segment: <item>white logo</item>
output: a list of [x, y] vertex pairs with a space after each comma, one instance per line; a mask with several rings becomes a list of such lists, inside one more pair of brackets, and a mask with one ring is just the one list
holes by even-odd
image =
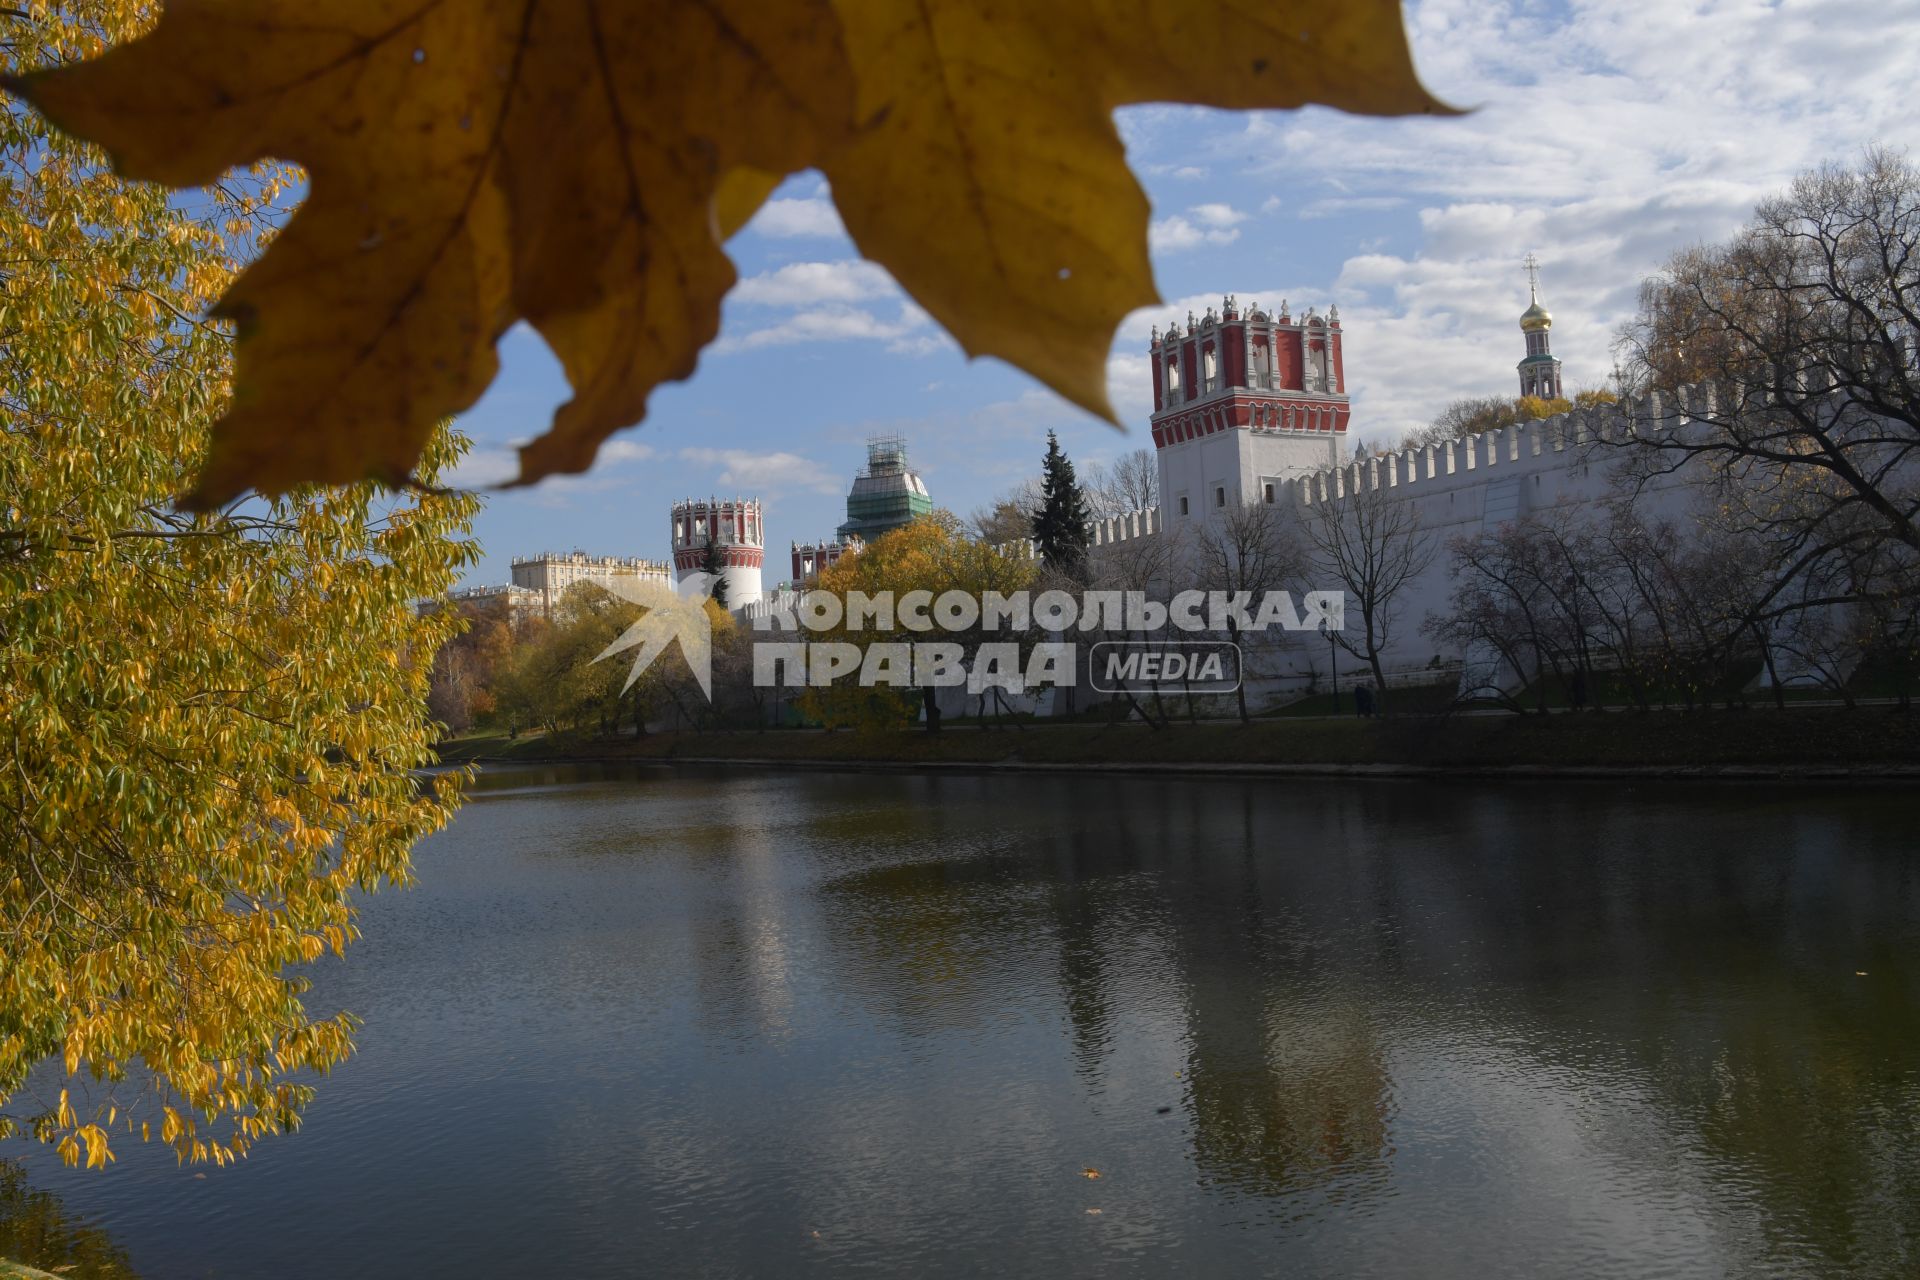
[[678, 592], [655, 580], [621, 576], [606, 583], [613, 594], [641, 606], [647, 612], [592, 660], [597, 662], [630, 648], [638, 648], [622, 693], [631, 687], [673, 640], [677, 640], [688, 667], [707, 699], [711, 702], [711, 622], [704, 606], [711, 592], [712, 575], [696, 572], [687, 574], [679, 583]]

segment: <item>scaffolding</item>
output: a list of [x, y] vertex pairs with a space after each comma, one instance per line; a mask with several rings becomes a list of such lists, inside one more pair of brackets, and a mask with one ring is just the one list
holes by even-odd
[[867, 440], [867, 465], [856, 477], [847, 500], [847, 521], [837, 528], [840, 538], [856, 537], [869, 541], [931, 513], [933, 506], [922, 477], [910, 468], [905, 438], [899, 435], [873, 435]]

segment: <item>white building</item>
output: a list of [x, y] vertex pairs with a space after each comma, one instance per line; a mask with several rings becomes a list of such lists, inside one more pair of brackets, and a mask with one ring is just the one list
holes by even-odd
[[618, 582], [654, 581], [664, 585], [671, 585], [671, 571], [667, 564], [637, 557], [591, 556], [578, 549], [563, 555], [547, 552], [532, 556], [514, 558], [511, 565], [512, 585], [538, 594], [540, 611], [549, 618], [564, 593], [577, 583], [591, 582], [612, 591]]
[[[1139, 539], [1169, 539], [1166, 550], [1177, 559], [1193, 553], [1209, 526], [1221, 527], [1233, 511], [1249, 504], [1272, 504], [1283, 521], [1310, 519], [1315, 506], [1367, 489], [1413, 505], [1421, 535], [1435, 550], [1425, 571], [1396, 598], [1397, 623], [1384, 665], [1389, 681], [1425, 681], [1474, 657], [1446, 651], [1424, 632], [1421, 623], [1449, 606], [1454, 566], [1445, 544], [1546, 510], [1589, 508], [1617, 496], [1618, 442], [1673, 420], [1673, 406], [1650, 403], [1576, 411], [1426, 448], [1351, 461], [1338, 311], [1292, 317], [1285, 304], [1272, 313], [1225, 298], [1221, 309], [1153, 333], [1154, 404], [1152, 432], [1160, 468], [1161, 506], [1094, 522], [1094, 562]], [[1519, 320], [1527, 350], [1518, 367], [1520, 394], [1556, 397], [1560, 392], [1560, 363], [1550, 352], [1551, 317], [1539, 300], [1533, 262], [1529, 259], [1530, 305]], [[1269, 663], [1267, 695], [1324, 675], [1329, 660], [1323, 640], [1276, 637], [1294, 660]], [[1694, 495], [1682, 478], [1669, 477], [1643, 490], [1635, 508], [1655, 518], [1683, 518]], [[1341, 684], [1370, 677], [1353, 657], [1342, 662]]]

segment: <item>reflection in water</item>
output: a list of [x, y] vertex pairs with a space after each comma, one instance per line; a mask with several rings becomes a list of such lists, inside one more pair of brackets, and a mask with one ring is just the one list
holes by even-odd
[[1911, 860], [1912, 800], [1897, 792], [1297, 783], [1189, 779], [715, 774], [579, 769], [493, 773], [453, 829], [421, 849], [421, 888], [371, 902], [357, 959], [322, 969], [316, 995], [365, 1014], [362, 1055], [328, 1083], [306, 1131], [200, 1183], [139, 1151], [104, 1179], [34, 1161], [33, 1178], [87, 1211], [153, 1274], [397, 1275], [660, 1274], [1255, 1274], [1909, 1275], [1920, 1268], [1920, 879]]
[[55, 1195], [29, 1187], [24, 1170], [17, 1164], [0, 1159], [0, 1259], [18, 1262], [76, 1280], [133, 1280], [135, 1274], [126, 1251], [115, 1244], [105, 1231], [72, 1217]]

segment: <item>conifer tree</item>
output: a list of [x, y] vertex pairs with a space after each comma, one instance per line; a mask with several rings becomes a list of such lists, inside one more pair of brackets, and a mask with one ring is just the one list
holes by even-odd
[[1055, 433], [1050, 431], [1043, 466], [1041, 507], [1032, 515], [1033, 537], [1042, 560], [1049, 569], [1075, 574], [1083, 564], [1092, 541], [1091, 521], [1085, 496], [1080, 488], [1072, 462], [1060, 448]]
[[709, 535], [700, 571], [709, 577], [708, 596], [723, 608], [729, 607], [727, 596], [728, 583], [724, 575], [725, 565], [724, 559], [716, 540]]

